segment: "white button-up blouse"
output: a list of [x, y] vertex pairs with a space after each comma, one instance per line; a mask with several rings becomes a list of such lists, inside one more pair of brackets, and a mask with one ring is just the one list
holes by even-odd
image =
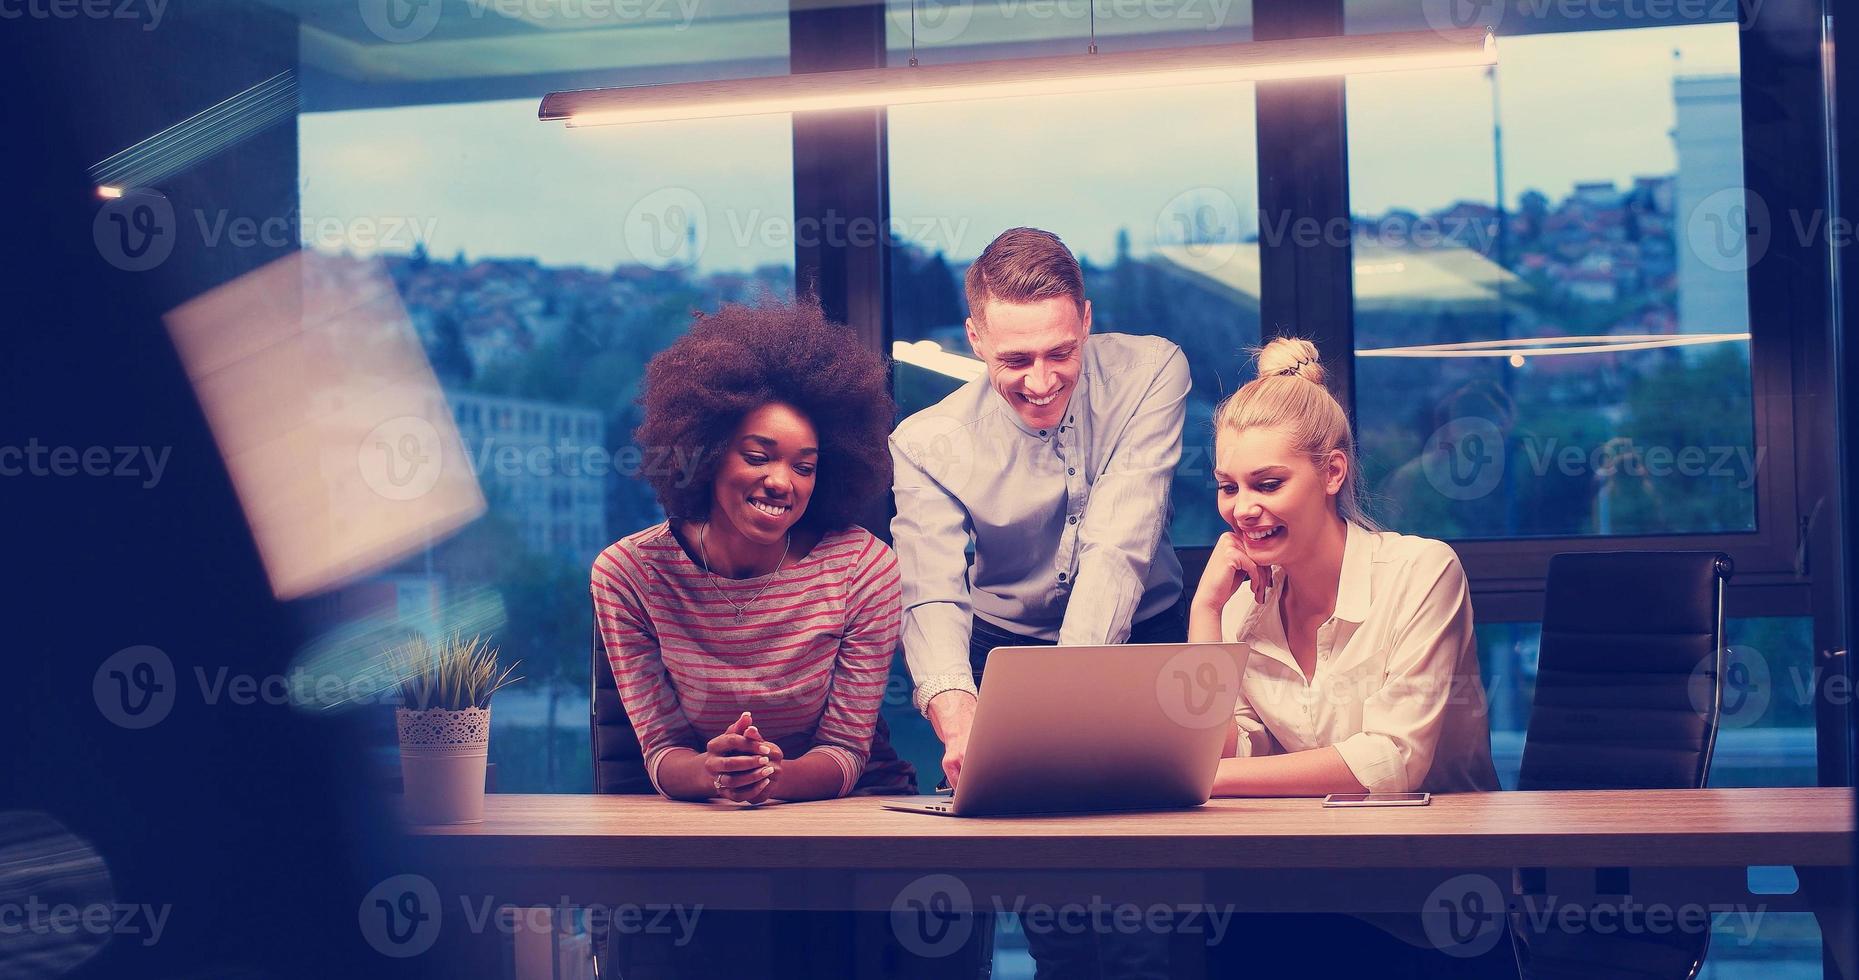
[[1306, 677], [1289, 650], [1275, 587], [1268, 589], [1262, 604], [1242, 585], [1222, 611], [1222, 636], [1250, 647], [1236, 713], [1239, 732], [1237, 755], [1262, 755], [1334, 746], [1359, 782], [1370, 792], [1447, 792], [1499, 790], [1490, 750], [1486, 699], [1479, 672], [1468, 583], [1454, 551], [1442, 541], [1363, 529], [1351, 523], [1348, 529], [1335, 612], [1317, 631], [1317, 656], [1312, 676]]

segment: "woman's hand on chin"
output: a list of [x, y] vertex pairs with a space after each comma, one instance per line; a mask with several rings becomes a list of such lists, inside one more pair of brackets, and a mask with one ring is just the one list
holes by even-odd
[[1236, 532], [1226, 531], [1217, 540], [1199, 582], [1193, 602], [1196, 607], [1208, 610], [1216, 610], [1224, 607], [1242, 584], [1251, 584], [1256, 601], [1263, 602], [1265, 591], [1270, 581], [1269, 567], [1261, 567], [1248, 555]]

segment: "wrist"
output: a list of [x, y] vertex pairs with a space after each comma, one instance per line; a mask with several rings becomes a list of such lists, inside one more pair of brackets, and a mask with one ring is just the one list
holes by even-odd
[[965, 690], [954, 689], [938, 693], [927, 705], [930, 722], [939, 739], [946, 742], [953, 738], [965, 735], [972, 722], [977, 703], [976, 695]]
[[685, 748], [669, 750], [657, 764], [656, 780], [662, 794], [668, 798], [689, 801], [707, 800], [717, 795], [713, 776], [709, 773], [705, 764], [706, 752]]

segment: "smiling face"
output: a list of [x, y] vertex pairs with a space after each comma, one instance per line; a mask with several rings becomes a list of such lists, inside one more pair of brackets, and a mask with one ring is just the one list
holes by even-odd
[[769, 403], [745, 415], [731, 436], [713, 483], [712, 523], [728, 523], [744, 538], [761, 545], [779, 543], [805, 512], [815, 484], [820, 442], [811, 421], [801, 411], [782, 403]]
[[1070, 297], [1058, 297], [1022, 304], [988, 300], [981, 322], [972, 317], [967, 321], [968, 337], [977, 355], [986, 363], [991, 386], [1008, 402], [1027, 425], [1036, 429], [1052, 429], [1062, 420], [1082, 368], [1083, 345], [1091, 324], [1090, 301], [1084, 301], [1082, 313]]
[[1314, 540], [1322, 528], [1338, 519], [1336, 497], [1343, 487], [1348, 463], [1341, 452], [1331, 452], [1320, 467], [1308, 453], [1298, 452], [1288, 431], [1272, 427], [1253, 427], [1239, 432], [1223, 425], [1216, 437], [1217, 504], [1221, 515], [1239, 536], [1249, 556], [1261, 564], [1282, 565], [1295, 564], [1302, 546]]

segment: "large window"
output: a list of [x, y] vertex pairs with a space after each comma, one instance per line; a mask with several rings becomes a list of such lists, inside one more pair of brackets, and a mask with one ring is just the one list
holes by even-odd
[[1755, 437], [1743, 245], [1744, 208], [1736, 24], [1504, 36], [1497, 67], [1353, 79], [1349, 85], [1350, 195], [1354, 221], [1357, 401], [1365, 472], [1386, 520], [1405, 531], [1455, 539], [1748, 532], [1756, 530], [1756, 493], [1768, 459]]
[[496, 697], [492, 754], [500, 791], [581, 792], [592, 790], [588, 745], [588, 574], [595, 556], [612, 541], [664, 518], [639, 471], [651, 462], [631, 443], [640, 412], [634, 402], [647, 360], [687, 329], [693, 311], [793, 290], [791, 124], [783, 117], [572, 131], [536, 122], [534, 99], [305, 114], [300, 122], [303, 213], [336, 218], [328, 227], [354, 228], [360, 218], [400, 232], [359, 241], [317, 237], [318, 222], [305, 221], [305, 247], [386, 266], [444, 388], [471, 467], [490, 503], [487, 516], [377, 577], [348, 587], [351, 614], [436, 631], [484, 629], [526, 679]]
[[[1373, 512], [1392, 528], [1507, 554], [1611, 546], [1724, 547], [1792, 524], [1792, 455], [1769, 349], [1748, 312], [1762, 196], [1745, 191], [1743, 84], [1737, 24], [1582, 20], [1568, 6], [1347, 0], [1349, 31], [1425, 29], [1446, 8], [1545, 15], [1503, 27], [1497, 68], [1369, 75], [1345, 83], [1346, 163], [1295, 177], [1347, 186], [1353, 313], [1328, 358], [1353, 361], [1353, 402]], [[306, 112], [300, 120], [302, 211], [347, 229], [398, 221], [396, 235], [322, 237], [306, 217], [305, 246], [386, 266], [440, 376], [491, 512], [467, 530], [348, 590], [355, 615], [442, 627], [460, 607], [496, 623], [489, 631], [529, 679], [498, 697], [493, 748], [500, 790], [587, 791], [587, 566], [602, 546], [663, 516], [628, 465], [636, 388], [646, 360], [682, 331], [692, 310], [792, 286], [795, 241], [834, 216], [796, 214], [792, 127], [787, 117], [576, 131], [536, 123], [534, 94], [546, 90], [785, 71], [786, 10], [759, 6], [742, 17], [699, 10], [697, 24], [514, 22], [491, 9], [425, 26], [430, 35], [361, 37], [374, 61], [350, 59], [318, 32], [362, 29], [335, 23], [306, 27]], [[896, 394], [906, 415], [937, 401], [977, 372], [964, 335], [963, 272], [996, 233], [1020, 224], [1056, 231], [1081, 259], [1098, 330], [1162, 335], [1183, 346], [1194, 378], [1170, 532], [1177, 548], [1205, 548], [1223, 528], [1213, 506], [1211, 409], [1247, 378], [1245, 350], [1267, 329], [1333, 336], [1337, 323], [1261, 323], [1261, 299], [1343, 291], [1285, 279], [1305, 214], [1259, 212], [1260, 182], [1285, 187], [1283, 131], [1260, 156], [1253, 85], [1233, 84], [1170, 91], [901, 107], [887, 112], [883, 208]], [[1250, 39], [1250, 2], [1012, 3], [887, 0], [887, 61], [931, 64], [1084, 50], [1091, 33], [1105, 51]], [[1811, 627], [1800, 604], [1729, 621], [1732, 664], [1713, 785], [1816, 782]], [[1523, 595], [1541, 591], [1540, 568], [1484, 576], [1468, 556], [1478, 596], [1478, 640], [1500, 776], [1514, 786], [1533, 695], [1539, 629]], [[1811, 924], [1716, 949], [1710, 975], [1815, 965], [1819, 943]], [[942, 749], [913, 707], [900, 661], [883, 708], [897, 749], [933, 785]], [[1774, 563], [1754, 570], [1773, 595], [1806, 579]], [[442, 55], [489, 37], [483, 58]]]
[[[1528, 577], [1525, 539], [1549, 539], [1536, 552], [1594, 547], [1582, 539], [1637, 538], [1629, 547], [1738, 549], [1762, 532], [1789, 533], [1758, 520], [1791, 507], [1792, 459], [1773, 418], [1782, 400], [1761, 401], [1752, 341], [1749, 265], [1760, 259], [1769, 220], [1745, 173], [1739, 26], [1735, 22], [1649, 25], [1647, 17], [1607, 19], [1498, 3], [1481, 9], [1501, 21], [1497, 66], [1360, 78], [1347, 82], [1348, 175], [1354, 298], [1355, 405], [1366, 480], [1377, 515], [1398, 530], [1453, 540], [1463, 554]], [[1808, 785], [1818, 782], [1813, 689], [1814, 620], [1767, 610], [1761, 617], [1729, 619], [1724, 707], [1709, 781], [1711, 786]], [[1478, 650], [1488, 692], [1494, 757], [1505, 786], [1515, 786], [1534, 692], [1540, 623], [1505, 621], [1506, 603], [1479, 604]], [[1712, 948], [1706, 976], [1819, 975], [1820, 936], [1811, 916], [1779, 916], [1753, 935], [1724, 935]], [[1425, 29], [1409, 9], [1372, 0], [1349, 0], [1351, 31]]]

